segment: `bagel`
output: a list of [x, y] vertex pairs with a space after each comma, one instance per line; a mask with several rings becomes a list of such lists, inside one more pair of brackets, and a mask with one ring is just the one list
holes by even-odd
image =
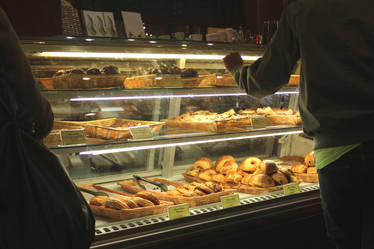
[[199, 158], [195, 161], [193, 166], [195, 170], [196, 169], [200, 169], [204, 170], [213, 168], [214, 164], [213, 164], [212, 160], [206, 157], [201, 157]]
[[239, 168], [244, 171], [252, 173], [256, 171], [261, 165], [262, 160], [256, 157], [248, 157], [242, 161]]
[[215, 165], [215, 169], [217, 172], [221, 172], [221, 169], [226, 162], [229, 161], [235, 162], [235, 160], [232, 156], [226, 155], [225, 156], [221, 156], [216, 162]]
[[200, 178], [206, 181], [211, 181], [213, 177], [213, 176], [217, 174], [217, 172], [212, 169], [206, 169], [208, 170], [201, 171], [198, 176]]

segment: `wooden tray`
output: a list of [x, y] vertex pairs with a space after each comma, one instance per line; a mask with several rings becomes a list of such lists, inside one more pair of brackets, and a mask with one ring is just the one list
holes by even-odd
[[147, 121], [133, 120], [113, 118], [109, 119], [105, 119], [90, 121], [56, 121], [55, 124], [56, 127], [67, 128], [76, 128], [83, 127], [85, 128], [86, 136], [90, 137], [97, 138], [112, 140], [125, 140], [131, 138], [130, 128], [115, 128], [110, 126], [115, 126], [123, 124], [134, 123], [141, 124], [135, 127], [149, 126], [152, 133], [156, 133], [161, 129], [164, 124], [164, 122]]
[[[221, 192], [209, 194], [203, 196], [187, 197], [180, 197], [168, 195], [163, 192], [149, 191], [161, 200], [172, 202], [176, 204], [180, 204], [187, 203], [190, 207], [199, 206], [211, 203], [220, 202], [221, 196], [229, 195], [235, 192], [233, 189], [227, 189]], [[140, 191], [145, 191], [137, 187], [135, 180], [126, 180], [118, 183], [125, 191], [132, 193], [136, 193]], [[181, 187], [184, 183], [170, 181], [165, 179], [157, 178], [149, 178], [152, 180], [162, 182], [167, 185], [177, 187]]]
[[[265, 188], [255, 187], [243, 184], [238, 184], [224, 183], [223, 185], [224, 189], [232, 189], [236, 192], [251, 194], [255, 194], [266, 193], [275, 191], [283, 189], [283, 186], [281, 185], [268, 188]], [[193, 177], [184, 173], [182, 174], [187, 182], [194, 182], [192, 181], [201, 182], [205, 182], [205, 181], [197, 177]]]
[[319, 182], [318, 177], [318, 173], [295, 173], [296, 176], [300, 181], [310, 183], [317, 183]]
[[[106, 217], [111, 219], [115, 221], [130, 219], [136, 218], [153, 215], [167, 212], [169, 206], [173, 205], [173, 203], [168, 201], [160, 200], [160, 205], [153, 206], [147, 207], [142, 207], [130, 209], [125, 209], [119, 210], [108, 208], [103, 206], [89, 205], [94, 215]], [[84, 188], [95, 191], [98, 191], [92, 184], [85, 184], [78, 187]], [[112, 193], [121, 194], [116, 191], [107, 191], [104, 189], [98, 190], [104, 192], [107, 192], [111, 197]], [[86, 201], [89, 202], [89, 200]]]
[[179, 128], [196, 130], [200, 130], [214, 132], [226, 132], [231, 128], [243, 127], [252, 125], [251, 124], [251, 119], [249, 118], [242, 118], [238, 119], [227, 120], [217, 121], [202, 121], [198, 122], [190, 121], [183, 121], [170, 119], [162, 120], [160, 120], [166, 123], [168, 127], [175, 128]]

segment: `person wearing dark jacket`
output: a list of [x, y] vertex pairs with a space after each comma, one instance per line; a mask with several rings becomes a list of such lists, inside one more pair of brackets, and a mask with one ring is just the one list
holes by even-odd
[[238, 85], [251, 95], [261, 97], [274, 93], [288, 82], [291, 73], [297, 61], [301, 58], [302, 70], [302, 79], [300, 83], [299, 106], [304, 132], [314, 138], [315, 161], [319, 176], [321, 196], [328, 236], [339, 249], [374, 248], [374, 199], [371, 192], [374, 175], [373, 163], [374, 159], [374, 41], [374, 1], [370, 0], [347, 1], [335, 0], [297, 0], [287, 5], [282, 15], [278, 29], [265, 50], [263, 57], [250, 66], [244, 65], [239, 53], [228, 54], [223, 60], [226, 69], [232, 73]]

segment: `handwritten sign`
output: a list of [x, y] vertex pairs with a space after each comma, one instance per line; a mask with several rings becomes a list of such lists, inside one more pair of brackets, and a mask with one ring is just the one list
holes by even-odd
[[129, 127], [130, 132], [134, 140], [135, 139], [146, 139], [153, 138], [153, 135], [150, 128], [147, 126], [143, 126], [139, 127]]
[[168, 211], [169, 219], [173, 219], [180, 218], [188, 216], [190, 216], [190, 211], [189, 206], [186, 202], [185, 204], [182, 204], [171, 206], [168, 207]]
[[63, 146], [64, 145], [83, 144], [85, 144], [86, 143], [85, 138], [85, 130], [82, 128], [83, 129], [65, 130], [61, 130], [60, 133], [61, 138]]
[[221, 203], [223, 208], [228, 208], [236, 206], [239, 206], [240, 204], [239, 194], [232, 194], [234, 195], [230, 195], [222, 196], [221, 199]]
[[253, 129], [259, 129], [266, 128], [266, 121], [265, 117], [261, 116], [255, 116], [251, 118], [251, 121]]
[[283, 185], [284, 195], [290, 195], [298, 193], [300, 193], [300, 188], [298, 183], [291, 183]]

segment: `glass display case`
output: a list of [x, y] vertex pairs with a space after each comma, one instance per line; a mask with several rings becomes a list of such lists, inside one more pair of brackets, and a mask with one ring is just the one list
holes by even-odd
[[[273, 95], [260, 99], [253, 98], [237, 87], [232, 77], [226, 73], [221, 61], [224, 56], [233, 51], [240, 52], [245, 63], [251, 63], [262, 55], [262, 49], [250, 44], [234, 44], [176, 41], [90, 39], [67, 37], [63, 39], [22, 40], [22, 45], [31, 65], [33, 73], [40, 85], [42, 94], [51, 104], [55, 117], [54, 129], [44, 142], [49, 149], [57, 155], [76, 184], [87, 189], [105, 191], [114, 199], [126, 196], [131, 199], [143, 188], [158, 198], [158, 208], [136, 203], [135, 207], [115, 207], [93, 201], [91, 195], [84, 193], [96, 216], [96, 239], [92, 248], [111, 247], [122, 247], [140, 240], [145, 241], [155, 236], [156, 231], [170, 235], [170, 230], [182, 232], [188, 222], [199, 229], [203, 219], [212, 224], [234, 215], [249, 217], [249, 210], [261, 211], [260, 205], [277, 205], [281, 203], [293, 203], [301, 198], [318, 199], [318, 181], [311, 171], [308, 178], [297, 177], [303, 175], [308, 176], [310, 165], [305, 165], [304, 157], [312, 150], [311, 140], [302, 134], [301, 122], [297, 108], [298, 86], [285, 86]], [[175, 220], [169, 219], [168, 207], [187, 202], [190, 207], [190, 216]], [[239, 194], [239, 206], [223, 209], [221, 197]], [[300, 194], [285, 197], [283, 185], [293, 183], [300, 187]], [[134, 175], [166, 184], [169, 192], [161, 192], [160, 187], [135, 179]], [[296, 164], [304, 165], [305, 170], [295, 174], [290, 168]], [[255, 169], [246, 169], [246, 163], [255, 164]], [[232, 158], [219, 165], [224, 156]], [[253, 175], [262, 175], [257, 184]], [[137, 236], [140, 232], [148, 234], [142, 239]], [[282, 175], [282, 180], [276, 179], [274, 173]], [[218, 190], [210, 186], [206, 182], [214, 183]]]

